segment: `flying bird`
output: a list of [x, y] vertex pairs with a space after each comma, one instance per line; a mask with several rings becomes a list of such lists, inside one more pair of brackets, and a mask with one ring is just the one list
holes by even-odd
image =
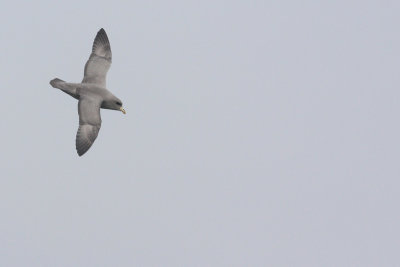
[[106, 75], [111, 65], [112, 59], [112, 54], [108, 36], [103, 28], [98, 31], [93, 43], [92, 52], [84, 68], [84, 77], [81, 83], [69, 83], [57, 78], [50, 81], [52, 87], [60, 89], [78, 100], [79, 126], [76, 137], [76, 149], [79, 156], [81, 156], [87, 152], [94, 142], [98, 135], [101, 125], [100, 108], [120, 111], [124, 114], [127, 114], [122, 106], [122, 101], [106, 89]]

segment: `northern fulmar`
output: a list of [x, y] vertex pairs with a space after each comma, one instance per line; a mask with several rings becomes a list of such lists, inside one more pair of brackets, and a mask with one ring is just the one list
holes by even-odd
[[102, 27], [98, 32], [93, 43], [92, 52], [84, 68], [84, 77], [81, 83], [69, 83], [57, 78], [50, 81], [51, 86], [60, 89], [78, 100], [79, 126], [76, 137], [76, 149], [79, 156], [81, 156], [87, 152], [94, 142], [98, 135], [101, 125], [100, 108], [116, 110], [120, 111], [124, 114], [126, 113], [122, 105], [122, 101], [106, 89], [106, 75], [111, 65], [112, 59], [112, 54], [110, 44], [105, 30]]

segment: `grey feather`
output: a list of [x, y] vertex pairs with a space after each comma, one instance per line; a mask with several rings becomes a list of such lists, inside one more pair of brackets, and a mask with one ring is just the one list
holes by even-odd
[[106, 89], [106, 75], [111, 65], [112, 59], [112, 54], [110, 44], [106, 33], [104, 29], [101, 29], [97, 34], [93, 43], [92, 52], [85, 66], [84, 73], [84, 77], [81, 83], [92, 83], [100, 86]]
[[94, 142], [98, 135], [101, 125], [100, 109], [101, 103], [101, 99], [96, 98], [82, 97], [79, 101], [78, 105], [79, 121], [79, 126], [76, 138], [76, 149], [79, 156], [81, 156], [88, 151]]

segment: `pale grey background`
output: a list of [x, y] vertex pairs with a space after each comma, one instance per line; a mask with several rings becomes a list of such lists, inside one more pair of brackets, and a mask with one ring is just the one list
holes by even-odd
[[[59, 3], [52, 1], [2, 1], [0, 10], [1, 93], [0, 266], [400, 266], [399, 165], [399, 64], [400, 60], [399, 1], [316, 1], [66, 1]], [[108, 87], [123, 100], [128, 114], [102, 110], [103, 125], [97, 141], [87, 154], [79, 159], [74, 148], [78, 120], [76, 100], [49, 86], [49, 80], [56, 77], [72, 82], [79, 82], [96, 33], [102, 26], [107, 30], [113, 52], [113, 64], [108, 76]]]

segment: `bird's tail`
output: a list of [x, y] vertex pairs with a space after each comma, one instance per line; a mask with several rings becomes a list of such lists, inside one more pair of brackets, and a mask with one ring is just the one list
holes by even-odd
[[56, 78], [52, 80], [51, 79], [50, 83], [52, 87], [60, 89], [64, 92], [68, 94], [77, 99], [79, 99], [79, 96], [77, 90], [78, 84], [68, 83], [60, 79]]
[[65, 83], [66, 82], [58, 78], [56, 78], [50, 81], [51, 86], [55, 88], [62, 89], [62, 88]]

